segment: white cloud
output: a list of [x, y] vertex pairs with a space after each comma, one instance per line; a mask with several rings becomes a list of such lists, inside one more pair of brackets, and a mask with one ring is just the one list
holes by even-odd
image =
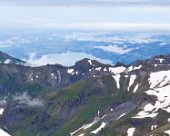
[[151, 34], [153, 33], [141, 33], [129, 34], [118, 36], [119, 35], [114, 35], [114, 33], [108, 32], [98, 32], [92, 33], [86, 32], [82, 33], [84, 32], [81, 33], [73, 33], [65, 36], [64, 39], [67, 40], [84, 41], [102, 42], [110, 42], [116, 44], [114, 43], [120, 44], [124, 44], [122, 43], [126, 42], [134, 44], [136, 43], [140, 44], [147, 43], [151, 43], [156, 41], [158, 40], [153, 37], [158, 35], [157, 33]]
[[41, 56], [43, 57], [38, 58], [36, 57], [36, 53], [31, 53], [28, 58], [29, 59], [22, 59], [28, 63], [26, 65], [32, 66], [33, 67], [45, 65], [50, 64], [61, 64], [67, 66], [71, 66], [75, 64], [75, 62], [76, 62], [82, 59], [87, 58], [96, 60], [106, 64], [112, 64], [112, 61], [111, 60], [103, 59], [93, 56], [93, 55], [81, 52], [68, 52], [64, 53], [53, 54], [45, 55]]
[[166, 42], [162, 42], [161, 41], [160, 46], [164, 46], [168, 44]]
[[29, 95], [28, 96], [26, 92], [21, 95], [15, 96], [14, 95], [13, 100], [14, 100], [18, 102], [19, 104], [23, 104], [33, 107], [37, 106], [40, 107], [44, 105], [44, 102], [38, 98], [33, 98], [35, 99], [31, 98]]
[[0, 106], [3, 106], [7, 104], [6, 98], [2, 98], [4, 99], [0, 100]]
[[122, 54], [120, 55], [125, 54], [133, 50], [134, 49], [130, 49], [118, 46], [119, 45], [110, 45], [106, 46], [94, 46], [94, 48], [100, 49], [104, 51], [110, 52], [118, 54]]
[[23, 20], [19, 23], [23, 23], [22, 24], [30, 27], [41, 28], [46, 28], [51, 29], [49, 28], [58, 29], [69, 30], [67, 29], [76, 30], [74, 29], [81, 30], [99, 30], [116, 31], [135, 31], [135, 32], [139, 31], [143, 32], [148, 31], [170, 31], [170, 23], [63, 23], [47, 22], [40, 22], [36, 20]]
[[22, 38], [18, 37], [14, 36], [16, 37], [9, 38], [5, 40], [0, 41], [0, 48], [5, 48], [13, 46], [16, 44], [30, 44], [31, 42], [32, 41]]
[[12, 46], [15, 42], [13, 40], [9, 39], [2, 41], [0, 41], [0, 48], [4, 48]]
[[[103, 7], [77, 6], [73, 6], [68, 7], [62, 6], [57, 7], [53, 6], [45, 6], [47, 7], [39, 6], [35, 6], [35, 0], [34, 1], [34, 6], [18, 6], [19, 4], [16, 6], [4, 6], [0, 4], [0, 16], [1, 20], [0, 23], [2, 28], [6, 27], [7, 28], [11, 27], [26, 28], [40, 28], [44, 29], [47, 28], [66, 29], [66, 30], [70, 29], [93, 30], [117, 30], [121, 29], [121, 31], [130, 30], [136, 31], [139, 30], [143, 31], [144, 30], [167, 30], [164, 28], [170, 29], [166, 24], [170, 23], [170, 7], [153, 7], [147, 6], [141, 7], [138, 5], [131, 7], [119, 7], [115, 8], [102, 6]], [[44, 3], [41, 0], [40, 4]], [[83, 2], [82, 3], [83, 6]]]

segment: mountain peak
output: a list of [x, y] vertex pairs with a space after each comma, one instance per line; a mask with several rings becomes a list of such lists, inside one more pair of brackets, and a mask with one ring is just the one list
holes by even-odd
[[25, 62], [23, 61], [22, 61], [13, 57], [8, 55], [5, 53], [1, 51], [0, 52], [0, 63], [7, 64], [22, 64]]
[[120, 66], [126, 67], [126, 65], [125, 64], [121, 62], [117, 62], [114, 66], [115, 67], [122, 67]]

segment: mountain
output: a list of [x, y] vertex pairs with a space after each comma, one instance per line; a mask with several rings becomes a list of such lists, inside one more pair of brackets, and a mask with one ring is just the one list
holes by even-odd
[[138, 61], [128, 65], [119, 62], [114, 66], [103, 64], [94, 60], [87, 59], [87, 58], [77, 62], [74, 66], [68, 67], [60, 65], [49, 65], [38, 67], [31, 67], [16, 63], [7, 64], [1, 63], [0, 66], [0, 129], [13, 136], [94, 136], [152, 136], [170, 135], [170, 91], [170, 55], [159, 55], [146, 60]]
[[9, 64], [23, 64], [24, 62], [20, 60], [10, 56], [0, 51], [0, 63]]

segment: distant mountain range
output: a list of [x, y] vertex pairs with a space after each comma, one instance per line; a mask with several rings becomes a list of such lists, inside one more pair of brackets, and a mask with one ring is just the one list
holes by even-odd
[[105, 64], [114, 64], [118, 61], [122, 62], [126, 64], [132, 63], [137, 60], [144, 60], [156, 55], [161, 54], [168, 54], [170, 51], [170, 33], [156, 33], [132, 32], [134, 33], [126, 32], [109, 32], [87, 31], [82, 32], [74, 31], [68, 31], [44, 30], [40, 31], [34, 30], [11, 30], [4, 32], [0, 32], [0, 50], [12, 56], [28, 62], [40, 62], [44, 63], [48, 61], [48, 63], [53, 64], [57, 63], [68, 66], [74, 65], [75, 62], [85, 58], [93, 59], [101, 62]]
[[117, 62], [114, 66], [100, 63], [100, 62], [86, 58], [80, 61], [76, 62], [74, 66], [68, 67], [56, 64], [37, 67], [28, 66], [26, 62], [20, 60], [12, 57], [0, 51], [0, 129], [0, 134], [7, 132], [4, 136], [8, 134], [12, 136], [94, 136], [157, 136], [170, 135], [170, 55], [159, 55], [146, 60], [139, 60], [127, 65], [120, 62]]

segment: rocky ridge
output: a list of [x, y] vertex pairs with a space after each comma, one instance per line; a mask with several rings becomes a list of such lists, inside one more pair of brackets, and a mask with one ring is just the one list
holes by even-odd
[[114, 66], [102, 64], [94, 60], [84, 59], [78, 62], [74, 66], [68, 67], [57, 65], [50, 65], [38, 67], [33, 67], [27, 66], [23, 63], [0, 63], [0, 127], [0, 128], [7, 132], [13, 136], [35, 136], [39, 135], [46, 136], [65, 136], [69, 135], [76, 136], [90, 135], [107, 136], [113, 135], [132, 136], [156, 135], [160, 136], [169, 134], [170, 127], [169, 123], [170, 107], [170, 55], [159, 55], [147, 60], [137, 61], [129, 65], [125, 65], [119, 62]]

